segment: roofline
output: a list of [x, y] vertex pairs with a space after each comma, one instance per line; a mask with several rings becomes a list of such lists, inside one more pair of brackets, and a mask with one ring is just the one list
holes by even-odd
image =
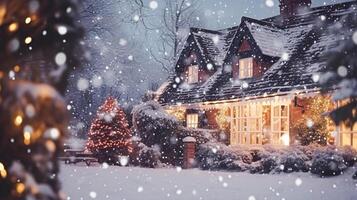
[[220, 104], [237, 102], [248, 101], [256, 100], [261, 99], [274, 97], [278, 96], [278, 97], [282, 96], [295, 95], [307, 94], [316, 93], [320, 94], [323, 90], [320, 88], [315, 89], [301, 90], [285, 92], [281, 93], [277, 93], [266, 95], [262, 95], [251, 97], [238, 98], [223, 100], [206, 101], [190, 103], [183, 103], [179, 105], [169, 104], [165, 104], [159, 103], [164, 107], [171, 107], [187, 105], [189, 106], [197, 104], [211, 105]]

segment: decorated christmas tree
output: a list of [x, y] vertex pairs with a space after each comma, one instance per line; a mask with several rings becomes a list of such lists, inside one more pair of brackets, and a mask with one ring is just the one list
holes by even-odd
[[92, 152], [98, 158], [100, 162], [117, 163], [118, 159], [118, 156], [127, 156], [131, 153], [132, 149], [131, 142], [131, 132], [129, 128], [125, 113], [119, 106], [117, 100], [111, 97], [110, 96], [98, 110], [96, 118], [93, 122], [90, 129], [87, 142], [86, 149]]
[[294, 127], [297, 132], [297, 138], [301, 145], [306, 145], [315, 144], [326, 145], [328, 141], [329, 137], [329, 132], [328, 128], [331, 122], [324, 114], [328, 111], [331, 106], [329, 100], [323, 97], [317, 97], [310, 100], [306, 107], [307, 111], [303, 114], [302, 119], [298, 121]]

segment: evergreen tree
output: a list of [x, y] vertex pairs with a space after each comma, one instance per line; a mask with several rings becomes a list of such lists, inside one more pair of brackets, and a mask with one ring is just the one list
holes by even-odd
[[339, 102], [339, 107], [332, 111], [330, 115], [334, 122], [338, 125], [344, 123], [348, 126], [352, 127], [357, 121], [357, 30], [357, 17], [354, 13], [339, 21], [340, 25], [335, 27], [336, 37], [343, 38], [338, 47], [330, 50], [327, 55], [329, 58], [326, 69], [319, 81], [327, 93], [333, 91], [333, 99]]
[[0, 200], [22, 200], [26, 199], [49, 200], [65, 199], [64, 195], [60, 190], [60, 184], [58, 179], [59, 165], [57, 158], [62, 151], [63, 141], [67, 132], [68, 125], [66, 104], [61, 95], [65, 91], [68, 73], [75, 67], [79, 67], [83, 51], [81, 49], [80, 41], [83, 31], [76, 18], [78, 5], [75, 0], [0, 0]]
[[132, 150], [131, 139], [131, 132], [129, 128], [125, 113], [119, 106], [117, 100], [111, 97], [110, 96], [98, 110], [96, 119], [93, 122], [90, 129], [86, 149], [90, 151], [98, 157], [101, 162], [105, 161], [111, 163], [116, 163], [118, 160], [118, 156], [122, 155], [126, 156], [130, 154]]

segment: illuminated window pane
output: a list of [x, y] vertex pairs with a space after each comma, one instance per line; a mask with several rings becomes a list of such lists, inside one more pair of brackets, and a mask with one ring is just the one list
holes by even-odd
[[253, 77], [253, 58], [247, 58], [243, 59], [240, 59], [239, 62], [239, 78], [242, 79], [249, 78]]
[[198, 70], [199, 70], [197, 65], [193, 65], [195, 66], [189, 66], [188, 71], [188, 83], [192, 84], [193, 83], [197, 83], [198, 81]]
[[198, 128], [198, 114], [188, 114], [187, 117], [187, 122], [186, 120], [187, 124], [187, 127], [192, 128]]

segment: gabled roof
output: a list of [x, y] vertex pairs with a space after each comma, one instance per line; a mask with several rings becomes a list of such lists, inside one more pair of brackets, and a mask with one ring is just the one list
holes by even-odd
[[321, 72], [326, 64], [327, 58], [323, 56], [327, 51], [337, 46], [343, 40], [350, 37], [357, 28], [357, 23], [349, 25], [349, 32], [341, 32], [336, 35], [336, 33], [328, 30], [339, 24], [343, 17], [350, 15], [357, 15], [357, 1], [350, 2], [314, 8], [304, 15], [299, 15], [282, 24], [279, 20], [281, 16], [265, 19], [260, 21], [248, 18], [243, 18], [240, 28], [235, 27], [231, 33], [236, 38], [242, 37], [244, 31], [240, 31], [242, 27], [248, 28], [255, 41], [263, 53], [272, 57], [279, 57], [278, 61], [273, 64], [262, 76], [256, 79], [249, 80], [248, 87], [242, 88], [242, 82], [232, 80], [231, 73], [224, 70], [219, 71], [208, 80], [206, 84], [200, 86], [188, 87], [185, 90], [172, 88], [160, 95], [159, 101], [163, 104], [188, 103], [235, 99], [251, 98], [269, 95], [292, 93], [296, 91], [305, 91], [319, 89], [319, 85], [313, 81], [312, 76]]
[[226, 55], [230, 44], [238, 28], [239, 27], [234, 27], [236, 28], [225, 29], [217, 31], [206, 30], [206, 29], [191, 28], [191, 34], [192, 34], [200, 49], [200, 50], [203, 54], [204, 55], [208, 57], [212, 64], [216, 66], [220, 66], [223, 64], [223, 60], [225, 56]]
[[253, 37], [253, 38], [257, 45], [260, 49], [263, 54], [266, 55], [274, 57], [281, 57], [282, 53], [285, 52], [284, 45], [286, 42], [286, 31], [270, 23], [269, 23], [244, 17], [242, 21], [246, 26]]

